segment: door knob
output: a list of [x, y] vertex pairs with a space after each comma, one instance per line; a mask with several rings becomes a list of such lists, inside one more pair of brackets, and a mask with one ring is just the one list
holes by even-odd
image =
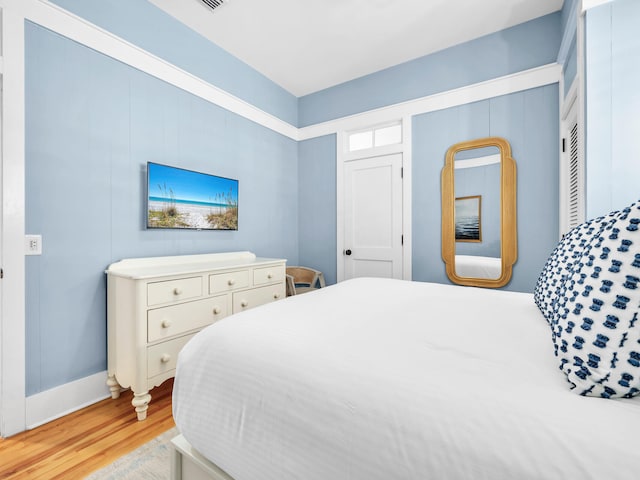
[[350, 249], [346, 249], [344, 253], [348, 256], [351, 255], [352, 251]]

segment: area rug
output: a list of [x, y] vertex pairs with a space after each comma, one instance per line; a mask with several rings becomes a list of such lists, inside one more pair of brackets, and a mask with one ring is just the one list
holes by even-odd
[[171, 429], [107, 466], [91, 474], [86, 480], [166, 480], [170, 479], [170, 455], [171, 451], [170, 440], [178, 434], [177, 429], [173, 428]]

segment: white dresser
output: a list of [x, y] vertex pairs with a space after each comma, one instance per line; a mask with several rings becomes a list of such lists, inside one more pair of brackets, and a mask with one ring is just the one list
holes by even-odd
[[228, 315], [285, 297], [285, 259], [257, 258], [251, 251], [226, 253], [127, 259], [111, 264], [106, 271], [107, 279], [108, 384], [113, 398], [118, 398], [121, 388], [130, 387], [134, 394], [132, 402], [139, 420], [145, 420], [150, 397], [149, 390], [175, 375], [177, 353], [202, 328]]

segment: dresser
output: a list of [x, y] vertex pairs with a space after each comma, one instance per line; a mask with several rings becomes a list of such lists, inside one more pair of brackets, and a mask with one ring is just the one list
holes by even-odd
[[151, 396], [148, 391], [174, 376], [178, 352], [201, 329], [229, 315], [285, 297], [285, 259], [260, 258], [249, 252], [231, 252], [226, 253], [125, 259], [110, 265], [106, 271], [107, 281], [108, 384], [113, 399], [119, 397], [121, 389], [130, 387], [134, 395], [132, 402], [139, 420], [145, 420]]

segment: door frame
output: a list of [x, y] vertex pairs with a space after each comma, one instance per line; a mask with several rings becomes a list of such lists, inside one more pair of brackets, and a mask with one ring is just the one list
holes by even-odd
[[[345, 265], [343, 252], [345, 248], [344, 229], [345, 218], [344, 211], [344, 166], [346, 162], [399, 153], [403, 157], [402, 219], [403, 241], [402, 279], [407, 280], [412, 280], [412, 240], [411, 225], [412, 217], [411, 198], [412, 174], [411, 129], [412, 125], [411, 116], [407, 115], [399, 119], [390, 119], [382, 124], [354, 125], [347, 130], [341, 130], [336, 133], [336, 221], [336, 273], [338, 282], [345, 280]], [[402, 141], [398, 144], [377, 147], [351, 152], [348, 149], [349, 134], [360, 130], [373, 129], [382, 125], [401, 124], [402, 132]]]
[[24, 65], [24, 4], [14, 0], [1, 0], [2, 22], [2, 137], [1, 153], [2, 171], [1, 185], [2, 209], [0, 215], [1, 245], [0, 258], [4, 276], [0, 283], [1, 308], [0, 313], [0, 437], [9, 436], [24, 430], [26, 423], [25, 367], [25, 270], [24, 245], [25, 217], [25, 162]]

